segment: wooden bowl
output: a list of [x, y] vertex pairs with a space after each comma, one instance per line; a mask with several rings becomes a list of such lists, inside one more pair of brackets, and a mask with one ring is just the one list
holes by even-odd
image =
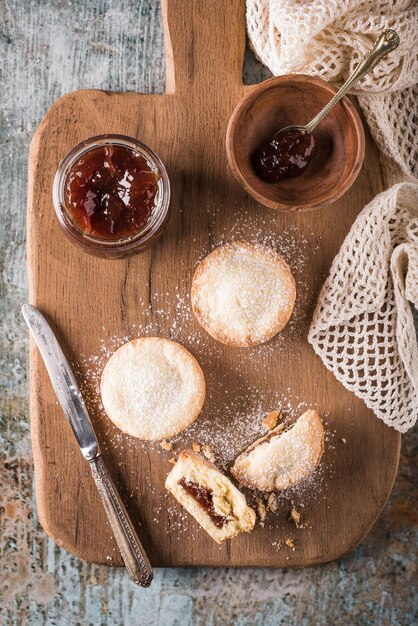
[[365, 142], [363, 125], [357, 112], [349, 98], [345, 97], [334, 107], [313, 132], [318, 142], [317, 153], [306, 171], [299, 177], [275, 184], [266, 183], [257, 177], [251, 165], [251, 158], [255, 151], [278, 130], [290, 124], [307, 124], [336, 93], [336, 88], [319, 78], [296, 74], [289, 74], [267, 80], [257, 86], [238, 103], [232, 115], [227, 129], [226, 144], [228, 160], [234, 174], [249, 194], [265, 206], [284, 211], [303, 211], [320, 208], [333, 202], [343, 195], [354, 182], [361, 168], [364, 157]]

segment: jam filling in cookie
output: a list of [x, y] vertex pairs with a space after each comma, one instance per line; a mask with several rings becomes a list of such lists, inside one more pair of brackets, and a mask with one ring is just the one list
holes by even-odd
[[190, 494], [204, 509], [218, 528], [222, 528], [228, 520], [227, 517], [216, 512], [213, 500], [213, 491], [208, 488], [191, 481], [184, 478], [177, 483]]

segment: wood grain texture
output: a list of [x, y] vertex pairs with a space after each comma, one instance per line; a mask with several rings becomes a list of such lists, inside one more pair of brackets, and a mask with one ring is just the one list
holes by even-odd
[[[158, 320], [160, 336], [169, 336], [169, 320], [176, 304], [165, 296], [173, 282], [187, 284], [200, 252], [235, 224], [230, 205], [237, 203], [250, 213], [254, 224], [261, 223], [267, 210], [259, 206], [238, 186], [227, 166], [224, 134], [234, 106], [249, 88], [242, 85], [241, 70], [245, 39], [245, 6], [241, 0], [205, 2], [169, 0], [165, 19], [170, 31], [167, 59], [167, 96], [82, 91], [66, 95], [51, 107], [33, 139], [30, 155], [28, 233], [30, 300], [55, 323], [58, 335], [73, 361], [83, 354], [95, 354], [103, 335], [131, 334], [134, 325], [148, 322], [136, 304], [140, 298], [167, 312], [167, 321]], [[140, 499], [128, 508], [135, 518], [142, 521], [141, 533], [154, 565], [251, 565], [298, 566], [333, 560], [356, 545], [369, 529], [385, 503], [395, 478], [399, 455], [400, 436], [382, 423], [327, 372], [306, 341], [307, 320], [292, 339], [291, 351], [264, 353], [255, 365], [242, 358], [241, 375], [249, 386], [265, 388], [266, 397], [276, 389], [292, 387], [309, 403], [330, 414], [333, 427], [351, 442], [334, 458], [332, 475], [328, 480], [327, 499], [320, 499], [311, 511], [312, 532], [304, 534], [296, 551], [272, 551], [272, 538], [267, 527], [219, 548], [189, 519], [186, 533], [178, 534], [172, 511], [162, 508], [158, 525], [154, 524], [156, 500], [162, 497], [168, 466], [150, 445], [125, 457], [113, 442], [108, 421], [98, 410], [91, 417], [100, 439], [109, 439], [105, 457], [125, 495], [139, 486]], [[173, 189], [172, 218], [161, 240], [150, 251], [125, 261], [106, 261], [83, 255], [63, 237], [55, 221], [50, 192], [55, 171], [62, 156], [80, 140], [106, 132], [136, 136], [156, 150], [167, 166]], [[59, 545], [91, 562], [121, 563], [85, 463], [58, 408], [44, 368], [32, 344], [31, 349], [31, 413], [38, 510], [43, 527]], [[368, 139], [365, 165], [354, 187], [332, 207], [310, 216], [269, 213], [271, 232], [280, 233], [289, 225], [313, 231], [322, 248], [307, 268], [307, 280], [315, 297], [306, 305], [310, 314], [323, 277], [360, 208], [382, 188], [376, 149]], [[233, 390], [238, 350], [216, 344], [217, 361], [202, 365], [208, 380], [216, 379], [220, 369]], [[205, 412], [222, 405], [223, 395], [215, 389]], [[202, 213], [201, 206], [213, 207], [213, 212]], [[213, 340], [206, 338], [208, 350], [215, 347]]]

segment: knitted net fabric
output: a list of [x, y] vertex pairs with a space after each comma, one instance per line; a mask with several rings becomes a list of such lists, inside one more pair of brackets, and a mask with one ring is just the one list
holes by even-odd
[[410, 302], [418, 309], [418, 110], [418, 7], [415, 0], [326, 0], [247, 0], [247, 26], [250, 42], [257, 56], [276, 75], [292, 72], [316, 75], [328, 81], [342, 82], [370, 49], [374, 40], [384, 28], [394, 28], [400, 36], [401, 44], [356, 85], [355, 92], [372, 134], [382, 153], [386, 180], [408, 179], [380, 194], [362, 210], [353, 225], [331, 267], [329, 276], [321, 290], [309, 333], [308, 339], [325, 364], [344, 385], [359, 397], [387, 424], [403, 433], [414, 425], [418, 415], [418, 349]]
[[329, 81], [342, 81], [351, 73], [358, 62], [370, 49], [374, 40], [384, 28], [393, 28], [399, 33], [401, 45], [377, 65], [372, 72], [361, 80], [353, 91], [357, 96], [372, 134], [381, 151], [397, 165], [405, 177], [418, 179], [418, 135], [417, 131], [418, 73], [418, 6], [415, 0], [247, 0], [247, 26], [250, 43], [259, 59], [276, 75], [294, 72], [315, 75]]
[[308, 339], [324, 363], [345, 386], [363, 399], [368, 407], [387, 424], [402, 432], [414, 425], [418, 415], [418, 352], [413, 318], [409, 301], [418, 307], [418, 186], [411, 183], [401, 183], [380, 194], [364, 208], [353, 225], [331, 267], [330, 273], [321, 291], [313, 318]]

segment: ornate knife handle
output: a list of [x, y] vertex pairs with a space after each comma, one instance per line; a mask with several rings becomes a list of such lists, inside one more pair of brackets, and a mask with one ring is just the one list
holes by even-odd
[[119, 549], [130, 578], [136, 583], [144, 587], [148, 587], [152, 581], [153, 575], [153, 571], [148, 558], [134, 528], [119, 494], [101, 456], [101, 454], [89, 461], [90, 467], [106, 513], [114, 534]]

